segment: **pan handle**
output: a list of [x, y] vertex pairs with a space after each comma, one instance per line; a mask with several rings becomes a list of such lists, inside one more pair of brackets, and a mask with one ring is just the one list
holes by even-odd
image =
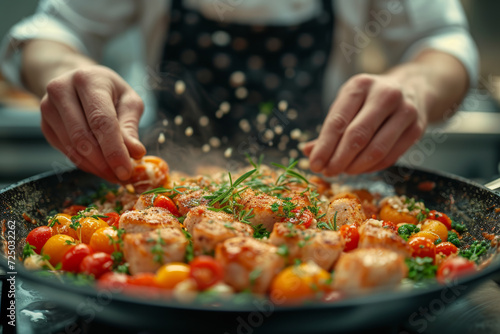
[[500, 190], [500, 178], [497, 179], [492, 181], [484, 185], [487, 188], [493, 191], [495, 191]]

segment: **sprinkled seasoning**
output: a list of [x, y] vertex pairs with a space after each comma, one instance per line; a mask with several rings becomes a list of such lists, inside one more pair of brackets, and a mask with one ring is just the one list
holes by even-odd
[[288, 108], [288, 102], [284, 100], [283, 100], [278, 103], [278, 109], [283, 112]]
[[180, 95], [184, 93], [186, 88], [185, 83], [181, 80], [179, 80], [175, 82], [175, 93], [179, 95]]
[[301, 135], [302, 134], [300, 129], [295, 129], [290, 132], [290, 137], [295, 140], [297, 140]]
[[213, 147], [216, 148], [220, 146], [221, 142], [219, 138], [215, 137], [211, 137], [209, 140], [209, 144]]
[[163, 144], [165, 142], [165, 138], [164, 133], [160, 133], [158, 137], [158, 143]]
[[239, 99], [245, 99], [248, 95], [248, 90], [244, 87], [238, 87], [235, 92], [235, 96]]
[[239, 123], [239, 126], [242, 130], [243, 131], [247, 133], [251, 130], [251, 126], [248, 120], [244, 119], [241, 119]]
[[209, 123], [209, 118], [206, 116], [202, 116], [199, 120], [199, 122], [200, 126], [204, 127], [208, 125]]
[[267, 120], [268, 118], [266, 114], [260, 113], [259, 113], [256, 118], [258, 123], [260, 124], [264, 124]]
[[210, 149], [211, 149], [209, 144], [204, 144], [202, 147], [202, 152], [206, 153], [210, 151]]
[[193, 135], [193, 128], [191, 127], [187, 127], [185, 130], [185, 135], [189, 137]]
[[169, 123], [167, 119], [165, 119], [162, 121], [162, 125], [166, 127], [167, 125], [168, 127], [168, 123]]
[[287, 113], [287, 117], [291, 120], [295, 120], [298, 116], [298, 112], [294, 109], [289, 109]]
[[181, 125], [183, 121], [183, 117], [181, 115], [177, 115], [174, 119], [175, 126], [176, 125]]
[[228, 113], [230, 111], [230, 107], [231, 107], [229, 103], [230, 102], [225, 101], [220, 104], [219, 109], [223, 111], [221, 112]]
[[224, 157], [228, 158], [231, 157], [232, 153], [232, 148], [230, 147], [226, 149], [224, 153]]
[[281, 135], [283, 132], [283, 127], [281, 125], [277, 125], [274, 129], [274, 131], [277, 135]]
[[301, 169], [305, 170], [309, 169], [309, 159], [305, 158], [301, 158], [300, 160], [299, 158], [298, 167]]

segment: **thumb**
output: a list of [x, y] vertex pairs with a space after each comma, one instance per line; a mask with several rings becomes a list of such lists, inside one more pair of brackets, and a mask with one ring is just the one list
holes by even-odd
[[124, 142], [128, 150], [131, 157], [135, 159], [139, 159], [146, 154], [146, 149], [139, 139], [138, 130], [139, 121], [144, 109], [144, 105], [142, 100], [135, 92], [131, 91], [122, 95], [117, 106], [117, 115]]

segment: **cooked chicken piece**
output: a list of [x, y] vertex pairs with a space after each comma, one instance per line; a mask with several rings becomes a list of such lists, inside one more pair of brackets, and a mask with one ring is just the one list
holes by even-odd
[[336, 219], [337, 227], [348, 224], [352, 224], [361, 225], [366, 219], [363, 209], [360, 203], [357, 199], [349, 198], [341, 198], [332, 201], [329, 205], [325, 218], [328, 221], [332, 222]]
[[183, 261], [188, 243], [188, 240], [182, 231], [176, 228], [168, 227], [170, 228], [162, 228], [151, 231], [138, 233], [125, 233], [123, 239], [123, 250], [124, 256], [129, 265], [129, 270], [132, 275], [144, 272], [155, 272], [161, 265], [166, 263]]
[[135, 203], [133, 207], [134, 210], [144, 210], [152, 206], [153, 206], [153, 202], [154, 194], [152, 193], [148, 194], [141, 194]]
[[[272, 231], [273, 225], [282, 219], [282, 210], [281, 206], [282, 202], [280, 199], [264, 193], [257, 192], [251, 189], [248, 189], [240, 194], [240, 198], [236, 199], [238, 203], [244, 207], [241, 209], [249, 213], [252, 209], [253, 218], [249, 218], [248, 221], [254, 226], [261, 224], [269, 231]], [[272, 210], [272, 206], [275, 202], [277, 206], [280, 206], [278, 210], [274, 211]]]
[[213, 253], [217, 244], [227, 239], [239, 236], [244, 237], [251, 237], [253, 234], [253, 228], [247, 224], [236, 221], [233, 216], [224, 212], [218, 212], [210, 210], [205, 206], [200, 206], [190, 210], [185, 219], [184, 224], [192, 236], [194, 251], [195, 255], [208, 254]]
[[411, 255], [411, 251], [406, 241], [399, 236], [395, 231], [383, 227], [383, 222], [375, 219], [369, 219], [364, 223], [363, 223], [359, 229], [360, 237], [358, 245], [359, 248], [366, 248], [377, 247], [390, 249], [397, 252], [403, 256], [408, 257]]
[[238, 291], [249, 289], [255, 293], [263, 293], [267, 291], [273, 278], [278, 274], [285, 264], [284, 258], [277, 254], [277, 247], [252, 238], [239, 237], [235, 237], [218, 244], [216, 248], [215, 258], [224, 266], [224, 279], [226, 283], [234, 288]]
[[202, 205], [206, 205], [211, 201], [203, 197], [211, 194], [202, 189], [191, 192], [188, 192], [178, 195], [173, 198], [174, 203], [176, 204], [181, 215], [185, 215], [193, 208]]
[[400, 283], [401, 279], [407, 275], [407, 267], [404, 261], [404, 257], [397, 253], [391, 250], [382, 248], [359, 248], [347, 253], [343, 253], [334, 268], [333, 283], [334, 288], [346, 293], [351, 294], [361, 293], [368, 289], [379, 288], [388, 288], [396, 286]]
[[149, 231], [161, 228], [170, 227], [180, 229], [181, 227], [176, 217], [166, 209], [159, 207], [152, 207], [147, 209], [138, 211], [139, 210], [127, 211], [121, 215], [119, 223], [119, 228], [123, 228], [128, 233], [133, 233]]
[[276, 223], [270, 236], [269, 240], [273, 245], [280, 246], [285, 245], [288, 252], [288, 262], [292, 264], [294, 259], [299, 259], [303, 262], [312, 261], [321, 267], [326, 270], [330, 270], [344, 249], [345, 242], [339, 232], [333, 231], [310, 229], [300, 229], [289, 223]]

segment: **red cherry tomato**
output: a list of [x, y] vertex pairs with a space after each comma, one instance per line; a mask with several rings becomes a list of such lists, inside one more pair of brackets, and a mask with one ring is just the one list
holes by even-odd
[[26, 242], [35, 247], [34, 251], [38, 254], [40, 254], [43, 246], [44, 246], [47, 241], [52, 235], [52, 228], [48, 226], [41, 226], [34, 229], [28, 234], [26, 238]]
[[282, 219], [282, 221], [290, 222], [299, 227], [305, 228], [309, 228], [313, 222], [314, 216], [310, 210], [306, 209], [295, 208], [289, 212], [294, 213], [294, 217], [290, 217]]
[[190, 270], [189, 277], [193, 278], [196, 282], [199, 289], [204, 290], [212, 286], [222, 280], [224, 276], [223, 268], [215, 259], [209, 256], [196, 256], [190, 264]]
[[412, 256], [415, 257], [429, 257], [435, 260], [436, 250], [434, 243], [430, 240], [424, 237], [414, 237], [409, 241], [408, 245], [409, 245], [412, 252]]
[[449, 242], [443, 242], [437, 245], [436, 246], [436, 254], [442, 253], [443, 254], [446, 256], [448, 256], [452, 254], [457, 254], [458, 252], [458, 248], [453, 244]]
[[356, 225], [352, 224], [353, 225], [342, 225], [339, 230], [340, 233], [345, 241], [345, 244], [344, 251], [347, 252], [356, 248], [357, 248], [359, 240], [359, 232]]
[[460, 256], [447, 258], [440, 266], [437, 272], [436, 277], [439, 283], [445, 283], [466, 275], [474, 273], [476, 270], [476, 264]]
[[74, 216], [78, 214], [78, 212], [83, 210], [87, 208], [86, 207], [81, 205], [71, 205], [63, 210], [63, 213], [68, 214], [71, 216]]
[[382, 225], [383, 228], [390, 229], [394, 231], [395, 232], [397, 232], [397, 228], [396, 224], [393, 223], [389, 221], [384, 221]]
[[108, 223], [109, 226], [113, 226], [118, 227], [119, 219], [120, 219], [120, 215], [115, 212], [110, 212], [105, 214], [105, 216], [108, 218], [101, 217], [101, 219]]
[[156, 283], [155, 278], [156, 275], [153, 273], [139, 273], [128, 278], [128, 284], [137, 286], [158, 287]]
[[98, 289], [106, 289], [118, 292], [123, 290], [127, 286], [128, 282], [130, 276], [122, 273], [112, 272], [106, 272], [98, 279], [97, 284]]
[[99, 278], [101, 276], [105, 273], [110, 271], [113, 264], [113, 261], [111, 255], [103, 252], [98, 252], [86, 256], [82, 261], [80, 265], [80, 272], [91, 275], [94, 275], [95, 278]]
[[164, 195], [157, 195], [155, 199], [154, 198], [153, 206], [157, 207], [161, 207], [166, 209], [170, 211], [174, 216], [179, 217], [181, 216], [174, 202], [168, 197]]
[[80, 265], [83, 259], [87, 256], [93, 253], [91, 247], [83, 243], [74, 246], [69, 249], [63, 256], [61, 261], [62, 265], [62, 270], [76, 273], [80, 271]]
[[428, 213], [427, 218], [430, 219], [437, 220], [444, 224], [447, 228], [449, 230], [453, 229], [452, 228], [451, 223], [451, 219], [445, 214], [441, 212], [439, 212], [435, 210], [432, 210]]

